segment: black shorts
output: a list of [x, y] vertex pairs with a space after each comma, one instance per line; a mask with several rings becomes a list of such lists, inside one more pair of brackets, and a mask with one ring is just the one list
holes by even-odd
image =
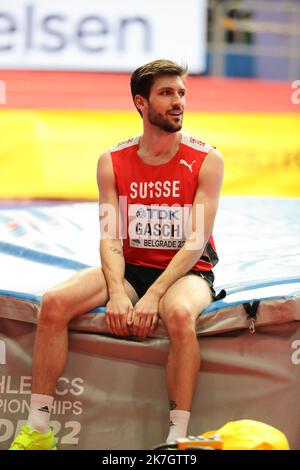
[[[161, 269], [145, 266], [139, 266], [130, 264], [126, 264], [125, 269], [125, 278], [133, 287], [140, 298], [144, 295], [150, 286], [151, 286], [164, 270], [165, 269]], [[196, 271], [192, 270], [187, 274], [194, 274], [203, 278], [208, 284], [210, 288], [212, 296], [212, 301], [218, 300], [221, 293], [217, 296], [213, 286], [214, 279], [214, 275], [212, 271]]]

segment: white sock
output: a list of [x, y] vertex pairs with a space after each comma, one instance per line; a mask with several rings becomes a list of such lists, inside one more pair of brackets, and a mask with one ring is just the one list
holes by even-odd
[[169, 434], [166, 442], [169, 443], [174, 442], [174, 440], [178, 438], [182, 438], [186, 437], [188, 424], [190, 417], [190, 412], [188, 411], [183, 410], [179, 410], [175, 409], [177, 410], [171, 410], [170, 413], [170, 423]]
[[49, 426], [50, 415], [54, 398], [54, 397], [47, 395], [36, 394], [32, 394], [31, 396], [29, 414], [28, 421], [28, 425], [33, 429], [39, 432], [44, 433], [48, 432]]

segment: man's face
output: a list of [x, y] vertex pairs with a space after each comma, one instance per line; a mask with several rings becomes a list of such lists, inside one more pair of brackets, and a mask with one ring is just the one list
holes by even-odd
[[183, 114], [185, 105], [185, 97], [186, 89], [183, 81], [181, 77], [174, 75], [166, 75], [157, 78], [152, 85], [148, 102], [148, 119], [151, 124], [167, 132], [176, 132], [182, 129]]

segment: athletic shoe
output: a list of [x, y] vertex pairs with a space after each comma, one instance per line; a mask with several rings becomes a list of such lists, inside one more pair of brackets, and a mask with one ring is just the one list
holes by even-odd
[[31, 430], [30, 426], [26, 425], [21, 427], [21, 430], [12, 443], [9, 450], [56, 450], [55, 440], [52, 428], [46, 433], [41, 433], [35, 430]]

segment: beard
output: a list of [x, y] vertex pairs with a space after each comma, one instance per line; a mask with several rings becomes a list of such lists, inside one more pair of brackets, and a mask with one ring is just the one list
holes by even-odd
[[173, 133], [174, 133], [181, 130], [182, 126], [182, 116], [181, 114], [179, 122], [173, 122], [169, 119], [160, 113], [157, 113], [151, 105], [152, 104], [149, 104], [148, 113], [148, 118], [150, 123], [155, 126], [166, 132]]

